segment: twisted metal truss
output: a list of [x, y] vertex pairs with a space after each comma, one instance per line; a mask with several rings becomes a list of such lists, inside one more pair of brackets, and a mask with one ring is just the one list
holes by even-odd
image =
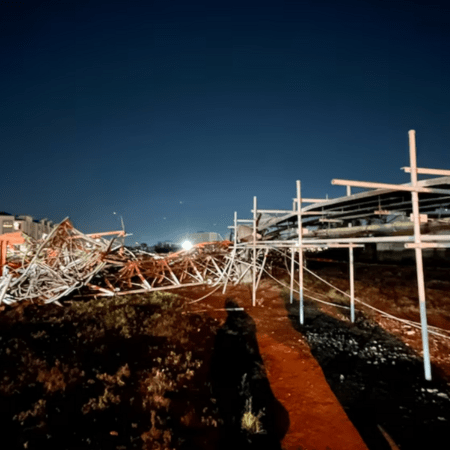
[[[214, 285], [224, 281], [231, 261], [229, 256], [231, 241], [226, 241], [197, 244], [190, 250], [182, 251], [165, 256], [135, 253], [122, 245], [113, 247], [114, 239], [108, 240], [101, 236], [109, 233], [102, 233], [95, 235], [86, 235], [75, 229], [67, 218], [57, 226], [46, 239], [40, 242], [28, 239], [25, 244], [10, 253], [0, 279], [0, 303], [10, 304], [20, 301], [29, 301], [41, 303], [52, 303], [66, 297], [75, 290], [82, 289], [83, 295], [109, 296], [122, 295], [183, 287], [199, 284]], [[124, 236], [124, 231], [115, 233]]]
[[112, 242], [104, 239], [95, 239], [83, 234], [74, 228], [67, 219], [54, 228], [43, 242], [29, 241], [24, 252], [18, 251], [10, 257], [0, 282], [0, 302], [9, 303], [24, 300], [38, 301], [45, 303], [54, 302], [66, 296], [76, 289], [88, 283], [105, 265], [104, 256], [110, 249]]

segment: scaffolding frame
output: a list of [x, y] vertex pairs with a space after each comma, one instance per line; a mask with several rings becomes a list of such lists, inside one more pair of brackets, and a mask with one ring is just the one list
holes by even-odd
[[[450, 190], [432, 186], [450, 184], [450, 170], [418, 168], [417, 163], [415, 130], [409, 130], [409, 153], [410, 165], [401, 169], [410, 174], [410, 183], [402, 184], [392, 184], [349, 180], [333, 179], [331, 184], [346, 186], [347, 197], [333, 199], [302, 199], [300, 179], [296, 181], [296, 196], [293, 200], [292, 210], [257, 209], [257, 196], [253, 198], [252, 220], [238, 220], [236, 211], [234, 215], [234, 225], [229, 227], [234, 230], [232, 261], [237, 261], [237, 251], [246, 249], [252, 252], [251, 263], [247, 263], [252, 272], [252, 307], [256, 306], [256, 299], [258, 284], [262, 274], [268, 251], [272, 249], [284, 249], [291, 252], [290, 289], [290, 302], [293, 303], [294, 293], [294, 272], [295, 264], [298, 254], [299, 314], [299, 324], [304, 324], [303, 251], [309, 248], [332, 247], [347, 247], [349, 252], [350, 310], [350, 321], [355, 321], [354, 288], [354, 258], [353, 249], [369, 243], [385, 243], [402, 242], [406, 248], [415, 249], [415, 255], [424, 368], [425, 380], [432, 380], [431, 371], [423, 264], [423, 249], [438, 248], [450, 248], [450, 221], [438, 221], [436, 228], [439, 232], [446, 230], [448, 234], [423, 234], [421, 229], [423, 216], [420, 211], [419, 194], [433, 195], [421, 203], [430, 209], [429, 200], [433, 207], [450, 205]], [[302, 226], [311, 223], [340, 223], [346, 220], [371, 216], [375, 214], [389, 216], [408, 211], [407, 203], [402, 196], [401, 202], [393, 195], [395, 210], [384, 209], [380, 197], [393, 194], [404, 193], [411, 196], [412, 211], [411, 216], [413, 235], [395, 235], [399, 230], [380, 227], [387, 236], [361, 235], [360, 230], [349, 222], [346, 232], [347, 237], [334, 236], [320, 237], [309, 237]], [[237, 242], [238, 222], [250, 222], [252, 226], [252, 239], [245, 242]], [[367, 205], [363, 211], [345, 211], [342, 206], [346, 199], [365, 201]], [[418, 180], [417, 174], [444, 176], [440, 179]], [[351, 194], [351, 187], [376, 189], [373, 191]], [[258, 231], [268, 230], [279, 225], [279, 229], [268, 233], [260, 241]], [[378, 209], [373, 211], [374, 193], [378, 198]], [[257, 260], [263, 251], [264, 255], [262, 264], [258, 265]], [[264, 214], [277, 216], [260, 221]], [[309, 206], [302, 205], [310, 202]]]

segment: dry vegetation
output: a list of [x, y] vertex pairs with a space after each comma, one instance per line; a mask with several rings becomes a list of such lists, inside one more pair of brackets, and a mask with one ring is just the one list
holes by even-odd
[[84, 448], [107, 449], [172, 449], [187, 448], [194, 443], [200, 447], [216, 439], [219, 417], [209, 382], [209, 358], [217, 325], [214, 320], [184, 313], [182, 303], [175, 295], [158, 293], [153, 295], [74, 302], [64, 307], [20, 304], [3, 311], [0, 318], [0, 410], [3, 432], [2, 440], [8, 442], [7, 449], [65, 449], [79, 449]]

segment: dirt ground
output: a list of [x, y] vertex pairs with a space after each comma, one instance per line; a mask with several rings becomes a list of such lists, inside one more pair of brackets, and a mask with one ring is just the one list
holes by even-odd
[[[72, 299], [63, 306], [24, 304], [2, 308], [0, 315], [0, 418], [2, 422], [2, 449], [200, 449], [261, 448], [287, 450], [391, 449], [442, 448], [450, 433], [450, 339], [430, 335], [433, 381], [424, 380], [420, 329], [384, 316], [358, 302], [355, 324], [349, 321], [348, 299], [309, 273], [305, 280], [305, 324], [299, 325], [298, 296], [291, 305], [288, 290], [278, 283], [290, 284], [286, 273], [274, 270], [273, 278], [262, 279], [257, 296], [257, 306], [251, 307], [251, 290], [249, 285], [229, 286], [224, 295], [221, 288], [199, 301], [214, 289], [206, 286], [176, 291], [176, 295], [162, 294], [110, 299]], [[415, 321], [419, 319], [414, 267], [356, 265], [355, 295], [363, 302], [401, 318]], [[428, 322], [432, 326], [450, 330], [450, 284], [447, 269], [434, 269], [426, 272]], [[349, 290], [347, 265], [308, 261], [308, 268], [345, 292]], [[334, 305], [318, 303], [308, 297], [326, 300]]]
[[[204, 310], [224, 324], [231, 312], [211, 310], [223, 308], [226, 296], [236, 299], [256, 323], [256, 335], [270, 385], [277, 399], [287, 411], [290, 424], [281, 442], [284, 449], [392, 449], [441, 448], [441, 443], [450, 437], [450, 339], [429, 334], [433, 381], [425, 381], [420, 329], [381, 314], [360, 303], [356, 303], [356, 322], [351, 324], [349, 310], [308, 300], [312, 296], [347, 308], [350, 300], [308, 273], [305, 280], [305, 325], [299, 325], [298, 295], [290, 305], [288, 290], [271, 279], [263, 280], [258, 291], [256, 308], [251, 306], [251, 291], [249, 286], [231, 287], [224, 296], [219, 291], [190, 307]], [[415, 267], [358, 264], [355, 273], [355, 295], [357, 299], [399, 318], [414, 321], [420, 321]], [[450, 285], [449, 270], [434, 268], [426, 271], [428, 324], [431, 330], [450, 336], [432, 327], [450, 330]], [[349, 292], [348, 268], [346, 264], [309, 261], [308, 266], [313, 272], [343, 291]], [[290, 279], [282, 272], [273, 274], [277, 280], [288, 287]]]

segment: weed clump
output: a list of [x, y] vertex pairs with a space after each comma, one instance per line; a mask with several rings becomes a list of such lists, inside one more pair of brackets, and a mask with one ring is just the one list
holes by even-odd
[[263, 411], [260, 411], [255, 415], [252, 408], [252, 399], [251, 397], [246, 400], [245, 409], [241, 421], [241, 428], [245, 431], [250, 434], [261, 434], [265, 433], [262, 425], [260, 420], [264, 413]]

